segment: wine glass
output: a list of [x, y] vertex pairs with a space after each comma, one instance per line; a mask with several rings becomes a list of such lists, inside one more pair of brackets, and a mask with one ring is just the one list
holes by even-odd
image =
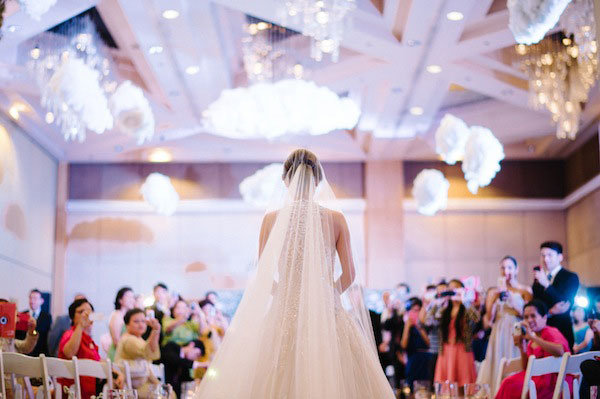
[[452, 382], [447, 380], [442, 382], [435, 382], [435, 391], [436, 399], [454, 399], [458, 398], [458, 382]]
[[464, 395], [465, 399], [490, 399], [490, 388], [488, 384], [483, 384], [469, 383], [464, 385]]

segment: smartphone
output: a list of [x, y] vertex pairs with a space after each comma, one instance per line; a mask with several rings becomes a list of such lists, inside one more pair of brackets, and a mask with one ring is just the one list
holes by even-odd
[[146, 315], [147, 319], [151, 319], [155, 318], [155, 313], [153, 309], [147, 309], [146, 311]]
[[93, 322], [100, 321], [104, 318], [102, 313], [98, 313], [94, 312], [89, 314], [88, 319]]
[[526, 334], [526, 330], [524, 326], [523, 326], [521, 322], [515, 322], [513, 326], [513, 335], [516, 336], [521, 336]]
[[541, 266], [539, 265], [537, 265], [533, 267], [533, 270], [536, 271], [541, 271]]
[[439, 297], [444, 297], [453, 296], [457, 293], [453, 290], [448, 290], [441, 292], [439, 295]]

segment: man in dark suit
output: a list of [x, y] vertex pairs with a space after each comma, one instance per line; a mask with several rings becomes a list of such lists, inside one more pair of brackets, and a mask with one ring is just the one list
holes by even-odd
[[561, 244], [557, 242], [549, 241], [541, 244], [540, 249], [541, 266], [540, 270], [534, 270], [534, 283], [532, 287], [534, 299], [539, 299], [545, 303], [549, 309], [548, 325], [557, 328], [565, 337], [572, 349], [574, 342], [574, 337], [570, 310], [579, 287], [579, 278], [576, 274], [563, 268], [561, 264], [563, 257], [563, 249]]
[[[34, 289], [29, 292], [29, 309], [25, 311], [21, 312], [21, 314], [27, 314], [36, 319], [37, 324], [36, 329], [39, 335], [39, 338], [36, 345], [33, 350], [29, 355], [34, 357], [43, 354], [48, 355], [48, 346], [47, 337], [52, 324], [52, 318], [50, 314], [42, 309], [42, 306], [44, 302], [41, 291]], [[16, 333], [18, 339], [23, 339], [20, 337], [25, 335], [24, 332], [18, 331]]]

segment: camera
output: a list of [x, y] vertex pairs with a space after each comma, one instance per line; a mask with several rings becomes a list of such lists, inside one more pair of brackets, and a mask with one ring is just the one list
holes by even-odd
[[538, 265], [537, 265], [533, 267], [533, 270], [536, 271], [541, 271], [541, 267]]
[[456, 294], [454, 290], [446, 290], [437, 295], [438, 298], [441, 298], [450, 296], [454, 296]]

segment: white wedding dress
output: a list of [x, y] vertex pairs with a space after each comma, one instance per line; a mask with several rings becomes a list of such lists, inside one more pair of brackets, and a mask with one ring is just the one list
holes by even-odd
[[485, 383], [489, 385], [492, 393], [496, 393], [496, 378], [500, 364], [502, 358], [510, 359], [521, 356], [519, 350], [514, 344], [513, 337], [514, 323], [521, 321], [521, 318], [514, 314], [522, 314], [523, 308], [525, 301], [522, 295], [516, 292], [508, 291], [509, 298], [505, 301], [498, 301], [499, 307], [497, 311], [495, 319], [489, 339], [485, 358], [481, 365], [478, 375], [477, 382], [481, 384]]
[[336, 251], [344, 260], [352, 254], [340, 253], [346, 246], [339, 240], [348, 240], [344, 231], [336, 237], [336, 223], [344, 217], [323, 205], [331, 205], [332, 193], [325, 180], [319, 184], [319, 190], [315, 192], [315, 181], [310, 168], [300, 166], [290, 183], [286, 200], [277, 212], [254, 276], [251, 280], [223, 342], [195, 395], [196, 399], [393, 399], [394, 395], [379, 363], [368, 313], [362, 301], [362, 291], [354, 284], [342, 292], [335, 270]]

